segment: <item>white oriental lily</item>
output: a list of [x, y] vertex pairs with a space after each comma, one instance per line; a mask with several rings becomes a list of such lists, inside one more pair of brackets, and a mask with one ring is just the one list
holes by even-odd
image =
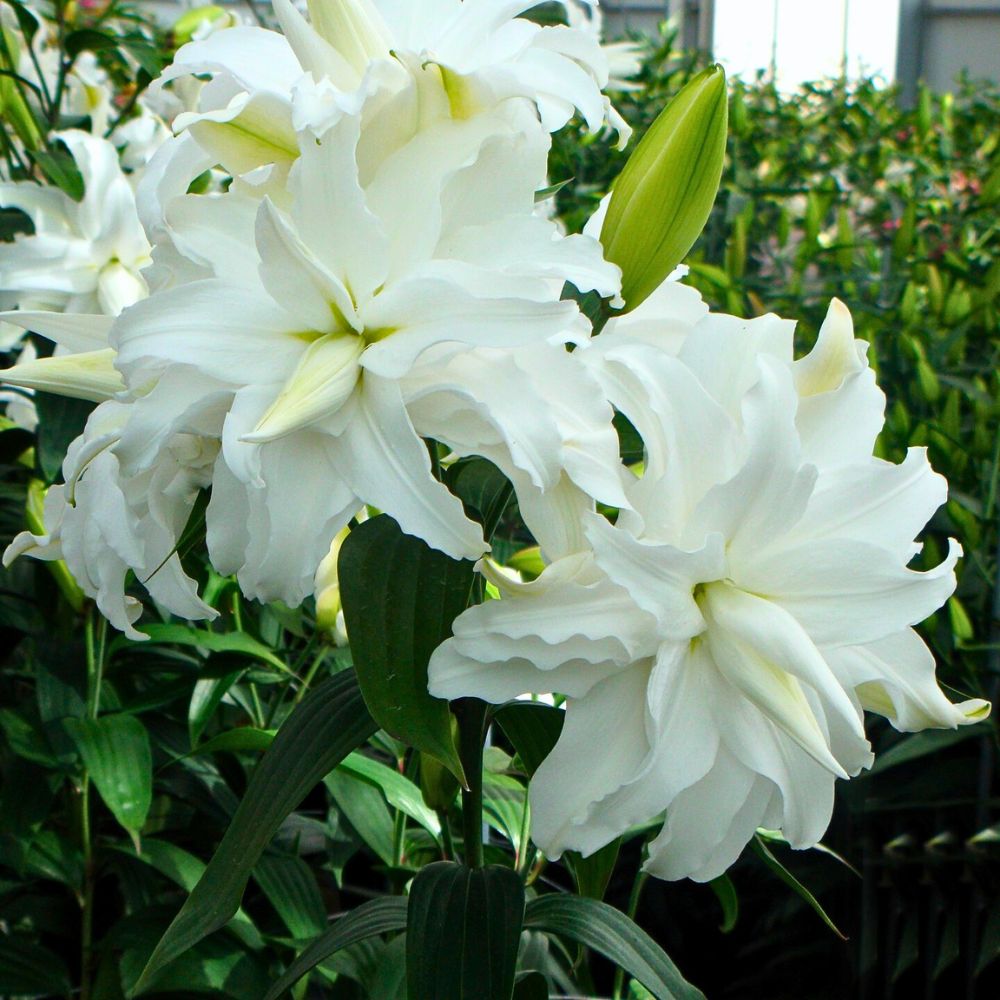
[[125, 578], [131, 569], [159, 606], [186, 619], [215, 618], [216, 612], [198, 598], [196, 583], [185, 574], [176, 549], [200, 490], [208, 485], [219, 442], [187, 434], [174, 434], [160, 451], [156, 463], [139, 475], [123, 476], [114, 448], [129, 417], [129, 405], [110, 401], [93, 410], [83, 434], [70, 445], [63, 467], [65, 483], [48, 488], [44, 505], [45, 535], [34, 535], [26, 530], [16, 537], [3, 555], [4, 566], [25, 553], [43, 560], [64, 560], [77, 582], [114, 626], [133, 639], [146, 638], [132, 626], [142, 609], [137, 600], [125, 594]]
[[[266, 178], [280, 181], [298, 153], [294, 130], [308, 126], [322, 128], [330, 109], [354, 111], [375, 86], [396, 95], [389, 103], [410, 102], [411, 135], [440, 113], [461, 120], [492, 114], [512, 103], [533, 108], [532, 121], [550, 131], [563, 127], [577, 109], [594, 130], [610, 119], [625, 140], [628, 130], [601, 91], [608, 79], [607, 60], [598, 42], [585, 31], [565, 26], [541, 26], [518, 16], [534, 4], [517, 0], [439, 0], [418, 3], [405, 0], [309, 0], [310, 24], [288, 0], [273, 0], [283, 34], [256, 27], [233, 27], [182, 47], [153, 90], [194, 75], [213, 77], [201, 90], [197, 108], [173, 121], [180, 136], [157, 156], [143, 192], [147, 225], [173, 193], [182, 193], [194, 175], [217, 164], [258, 186]], [[395, 127], [399, 107], [393, 107], [394, 138], [377, 126], [372, 127], [372, 146], [406, 139]], [[408, 97], [415, 79], [419, 104]]]
[[137, 215], [133, 191], [121, 170], [114, 144], [81, 131], [71, 130], [57, 134], [73, 156], [84, 182], [84, 194], [79, 203], [60, 190], [25, 181], [0, 184], [0, 205], [19, 208], [33, 220], [35, 233], [18, 236], [12, 244], [0, 245], [0, 291], [13, 294], [22, 308], [115, 315], [145, 295], [146, 285], [140, 272], [149, 262], [150, 247]]
[[[155, 294], [123, 313], [112, 332], [117, 364], [136, 398], [130, 426], [116, 452], [129, 470], [143, 469], [168, 431], [198, 422], [199, 430], [222, 438], [208, 515], [209, 553], [221, 573], [237, 572], [248, 595], [297, 603], [312, 591], [314, 574], [334, 535], [365, 502], [392, 514], [403, 528], [455, 557], [476, 557], [486, 548], [479, 527], [465, 518], [461, 505], [433, 476], [421, 434], [435, 434], [457, 449], [509, 451], [529, 482], [544, 491], [566, 474], [601, 490], [600, 499], [623, 503], [607, 403], [593, 378], [575, 361], [576, 378], [551, 393], [565, 412], [547, 419], [544, 378], [533, 382], [512, 361], [506, 368], [495, 356], [518, 350], [549, 350], [558, 364], [569, 357], [561, 345], [586, 339], [589, 327], [573, 303], [559, 300], [564, 280], [613, 295], [620, 276], [589, 237], [560, 237], [554, 225], [533, 214], [533, 193], [545, 168], [545, 135], [504, 129], [502, 120], [443, 121], [387, 157], [362, 186], [360, 117], [346, 115], [322, 135], [303, 132], [284, 207], [234, 194], [179, 198], [167, 215], [178, 251], [209, 276]], [[610, 471], [602, 478], [587, 450], [593, 439], [604, 449]], [[453, 419], [438, 421], [433, 397], [452, 408]], [[535, 398], [539, 413], [523, 405], [525, 391]]]
[[529, 692], [559, 691], [568, 697], [566, 722], [557, 745], [531, 782], [533, 837], [551, 857], [570, 847], [590, 854], [633, 825], [666, 812], [663, 829], [649, 847], [648, 871], [666, 878], [712, 879], [730, 866], [758, 826], [780, 829], [794, 847], [815, 845], [829, 823], [835, 778], [856, 774], [873, 759], [862, 726], [862, 708], [883, 713], [899, 728], [952, 727], [984, 718], [989, 705], [977, 699], [953, 706], [936, 685], [932, 658], [912, 627], [942, 605], [953, 589], [957, 544], [942, 565], [923, 573], [907, 567], [919, 548], [912, 540], [945, 498], [946, 486], [917, 449], [899, 467], [871, 456], [884, 405], [844, 307], [835, 301], [812, 354], [792, 363], [791, 325], [771, 316], [750, 322], [712, 315], [696, 325], [676, 356], [624, 333], [585, 348], [613, 400], [641, 432], [647, 451], [645, 473], [628, 491], [634, 509], [622, 512], [614, 526], [595, 514], [583, 515], [586, 547], [551, 563], [535, 582], [520, 585], [485, 567], [503, 598], [466, 611], [430, 663], [430, 691], [440, 697], [476, 696], [499, 702]]

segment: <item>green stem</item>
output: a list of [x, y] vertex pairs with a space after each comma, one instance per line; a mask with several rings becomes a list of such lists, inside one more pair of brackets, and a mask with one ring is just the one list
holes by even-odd
[[[80, 806], [81, 811], [80, 824], [84, 871], [81, 929], [81, 1000], [90, 1000], [92, 987], [93, 923], [94, 895], [96, 876], [91, 822], [89, 773], [84, 769], [81, 783]], [[87, 609], [84, 628], [85, 638], [87, 689], [87, 717], [93, 720], [97, 720], [100, 709], [100, 697], [106, 646], [106, 622], [92, 604]]]
[[465, 863], [469, 868], [480, 868], [484, 865], [483, 842], [483, 755], [488, 707], [485, 702], [470, 698], [459, 701], [456, 705], [456, 712], [459, 724], [459, 751], [469, 788], [462, 788], [462, 810]]
[[304, 677], [301, 685], [294, 699], [296, 706], [308, 692], [318, 670], [321, 664], [325, 661], [327, 654], [326, 647], [319, 650]]
[[[642, 890], [649, 876], [640, 868], [636, 876], [630, 895], [627, 912], [628, 917], [634, 922], [637, 912]], [[620, 966], [616, 971], [614, 981], [613, 1000], [622, 1000], [624, 984], [624, 971]]]

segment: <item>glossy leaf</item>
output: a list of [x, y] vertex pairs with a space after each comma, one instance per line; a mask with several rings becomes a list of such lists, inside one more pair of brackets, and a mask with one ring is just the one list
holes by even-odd
[[448, 702], [432, 697], [427, 690], [427, 666], [432, 651], [451, 634], [451, 623], [468, 605], [473, 579], [473, 563], [454, 560], [414, 537], [404, 534], [394, 520], [383, 514], [352, 529], [341, 550], [338, 568], [345, 621], [361, 689], [371, 714], [383, 729], [409, 745], [440, 760], [464, 783], [464, 775], [454, 742]]
[[418, 786], [394, 769], [359, 752], [351, 753], [339, 766], [338, 770], [348, 773], [379, 788], [389, 804], [414, 820], [437, 838], [441, 831], [440, 822], [434, 811], [427, 807]]
[[70, 718], [64, 719], [63, 724], [79, 750], [84, 764], [102, 799], [120, 824], [135, 837], [144, 826], [152, 801], [152, 758], [149, 737], [143, 724], [135, 717], [124, 714], [102, 716], [98, 720]]
[[367, 901], [339, 918], [301, 953], [268, 991], [263, 1000], [275, 1000], [311, 970], [339, 951], [356, 943], [381, 934], [404, 930], [407, 924], [407, 899], [400, 897], [386, 897]]
[[307, 940], [322, 932], [326, 924], [326, 914], [321, 894], [312, 871], [305, 861], [293, 855], [265, 853], [253, 870], [253, 876], [293, 938]]
[[475, 870], [452, 862], [438, 862], [425, 867], [416, 877], [411, 887], [407, 939], [407, 1000], [510, 1000], [513, 991], [518, 948], [524, 911], [524, 888], [515, 871], [498, 865]]
[[134, 992], [143, 992], [155, 971], [227, 922], [238, 909], [250, 872], [284, 819], [319, 781], [353, 750], [374, 733], [376, 726], [367, 712], [353, 672], [345, 671], [332, 677], [314, 689], [285, 721], [272, 745], [254, 770], [248, 788], [220, 845], [197, 886], [155, 950]]
[[381, 790], [374, 785], [348, 772], [337, 769], [325, 778], [324, 782], [342, 815], [349, 823], [363, 843], [369, 847], [386, 866], [394, 866], [396, 862], [394, 840], [394, 829], [393, 818]]
[[705, 1000], [702, 992], [686, 981], [672, 961], [656, 942], [622, 912], [600, 901], [567, 894], [551, 894], [529, 901], [525, 913], [524, 927], [564, 937], [599, 952], [649, 989], [658, 1000]]
[[553, 748], [561, 732], [565, 714], [563, 710], [540, 702], [515, 702], [502, 706], [493, 718], [510, 741], [527, 773], [531, 777]]

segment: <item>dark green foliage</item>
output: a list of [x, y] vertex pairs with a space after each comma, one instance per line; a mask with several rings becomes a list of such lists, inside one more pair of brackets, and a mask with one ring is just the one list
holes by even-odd
[[514, 870], [500, 866], [472, 869], [450, 862], [442, 862], [425, 867], [415, 879], [410, 895], [407, 931], [407, 1000], [510, 1000], [513, 990], [520, 932], [524, 913], [524, 886]]

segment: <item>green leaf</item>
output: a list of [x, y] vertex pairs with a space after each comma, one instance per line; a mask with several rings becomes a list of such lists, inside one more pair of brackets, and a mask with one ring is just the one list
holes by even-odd
[[218, 633], [181, 624], [151, 624], [142, 628], [154, 644], [189, 646], [215, 653], [241, 654], [266, 663], [287, 674], [292, 673], [284, 662], [267, 646], [243, 632]]
[[603, 898], [618, 858], [622, 840], [617, 838], [591, 855], [584, 857], [576, 851], [567, 852], [565, 859], [573, 874], [579, 895], [599, 900]]
[[482, 458], [466, 458], [455, 463], [449, 468], [444, 480], [451, 492], [462, 500], [467, 516], [483, 525], [485, 539], [491, 540], [513, 496], [513, 490], [511, 484], [495, 465]]
[[265, 853], [253, 870], [252, 875], [294, 939], [309, 939], [322, 932], [326, 925], [326, 913], [321, 894], [312, 871], [307, 863], [295, 855]]
[[266, 730], [247, 726], [221, 733], [199, 745], [184, 757], [222, 751], [236, 752], [241, 751], [266, 751], [274, 741], [277, 730]]
[[188, 725], [189, 737], [192, 747], [197, 745], [201, 736], [222, 700], [235, 682], [243, 675], [244, 671], [238, 670], [229, 673], [222, 677], [200, 677], [194, 686], [188, 708]]
[[71, 155], [62, 149], [55, 149], [51, 151], [34, 150], [29, 153], [49, 181], [72, 199], [79, 202], [84, 194], [84, 182], [79, 170]]
[[64, 44], [67, 53], [71, 56], [76, 56], [85, 51], [97, 52], [107, 49], [114, 48], [119, 41], [112, 36], [93, 29], [84, 28], [67, 33]]
[[877, 757], [876, 761], [870, 771], [862, 773], [861, 777], [877, 774], [904, 763], [913, 761], [969, 739], [991, 734], [992, 728], [990, 722], [985, 722], [950, 730], [929, 730], [908, 735]]
[[0, 938], [0, 995], [10, 996], [21, 995], [54, 995], [65, 996], [70, 993], [70, 977], [64, 962], [58, 955], [27, 940], [12, 936]]
[[338, 770], [348, 773], [375, 786], [381, 790], [389, 804], [414, 820], [435, 837], [439, 837], [441, 832], [440, 821], [434, 812], [424, 803], [421, 791], [418, 786], [394, 769], [359, 752], [353, 752], [339, 765]]
[[[188, 892], [192, 891], [206, 869], [204, 862], [175, 844], [147, 837], [143, 839], [141, 855], [125, 851], [129, 856], [149, 865], [161, 874]], [[265, 943], [248, 915], [240, 908], [226, 926], [250, 948], [259, 950]]]
[[739, 906], [737, 893], [731, 879], [724, 874], [712, 880], [709, 885], [717, 897], [723, 912], [723, 922], [720, 927], [721, 933], [728, 933], [732, 931], [736, 924], [738, 917]]
[[404, 930], [407, 924], [407, 900], [401, 897], [383, 897], [366, 902], [337, 919], [332, 926], [315, 940], [302, 952], [268, 991], [263, 1000], [275, 1000], [311, 970], [337, 952], [353, 944], [381, 934]]
[[37, 434], [36, 459], [40, 474], [47, 484], [51, 484], [59, 477], [62, 463], [69, 445], [83, 431], [87, 418], [94, 407], [93, 403], [81, 400], [67, 398], [37, 391], [34, 396], [39, 422]]
[[528, 844], [521, 844], [527, 806], [527, 789], [521, 781], [511, 775], [491, 773], [487, 771], [483, 777], [483, 810], [484, 820], [512, 843], [520, 857]]
[[283, 820], [293, 811], [311, 789], [347, 755], [373, 734], [377, 728], [367, 712], [353, 672], [343, 671], [316, 687], [285, 721], [273, 743], [254, 770], [246, 792], [221, 843], [194, 890], [156, 948], [134, 991], [140, 994], [158, 970], [224, 924], [237, 912], [250, 873]]
[[846, 936], [840, 931], [815, 897], [772, 853], [759, 835], [755, 835], [751, 843], [752, 848], [764, 862], [766, 866], [812, 908], [827, 926], [831, 930], [842, 940], [848, 940]]
[[117, 714], [103, 716], [96, 720], [69, 718], [63, 719], [63, 724], [79, 750], [85, 766], [103, 800], [120, 824], [136, 839], [144, 824], [152, 802], [152, 757], [148, 733], [142, 723], [132, 715]]
[[524, 888], [514, 870], [496, 865], [474, 870], [452, 862], [438, 862], [424, 867], [414, 880], [410, 895], [407, 941], [407, 1000], [510, 1000], [513, 990], [519, 941], [524, 913]]
[[342, 772], [338, 769], [323, 779], [338, 808], [360, 838], [387, 866], [394, 866], [396, 862], [393, 829], [393, 818], [386, 804], [384, 796], [376, 786], [347, 772]]
[[568, 938], [602, 954], [650, 990], [658, 1000], [704, 1000], [703, 994], [684, 979], [672, 961], [648, 935], [622, 912], [600, 901], [566, 894], [550, 894], [530, 901], [526, 908], [524, 924], [526, 929], [534, 929]]
[[464, 783], [464, 775], [454, 742], [448, 702], [432, 697], [427, 690], [427, 667], [432, 651], [451, 634], [452, 621], [468, 606], [473, 577], [473, 563], [454, 560], [403, 532], [394, 520], [383, 514], [367, 521], [350, 532], [341, 549], [338, 568], [345, 619], [358, 678], [367, 706], [380, 727], [409, 745], [440, 760]]
[[494, 719], [510, 741], [527, 773], [531, 777], [553, 748], [561, 732], [565, 716], [565, 711], [540, 702], [515, 702], [504, 706], [496, 712]]

